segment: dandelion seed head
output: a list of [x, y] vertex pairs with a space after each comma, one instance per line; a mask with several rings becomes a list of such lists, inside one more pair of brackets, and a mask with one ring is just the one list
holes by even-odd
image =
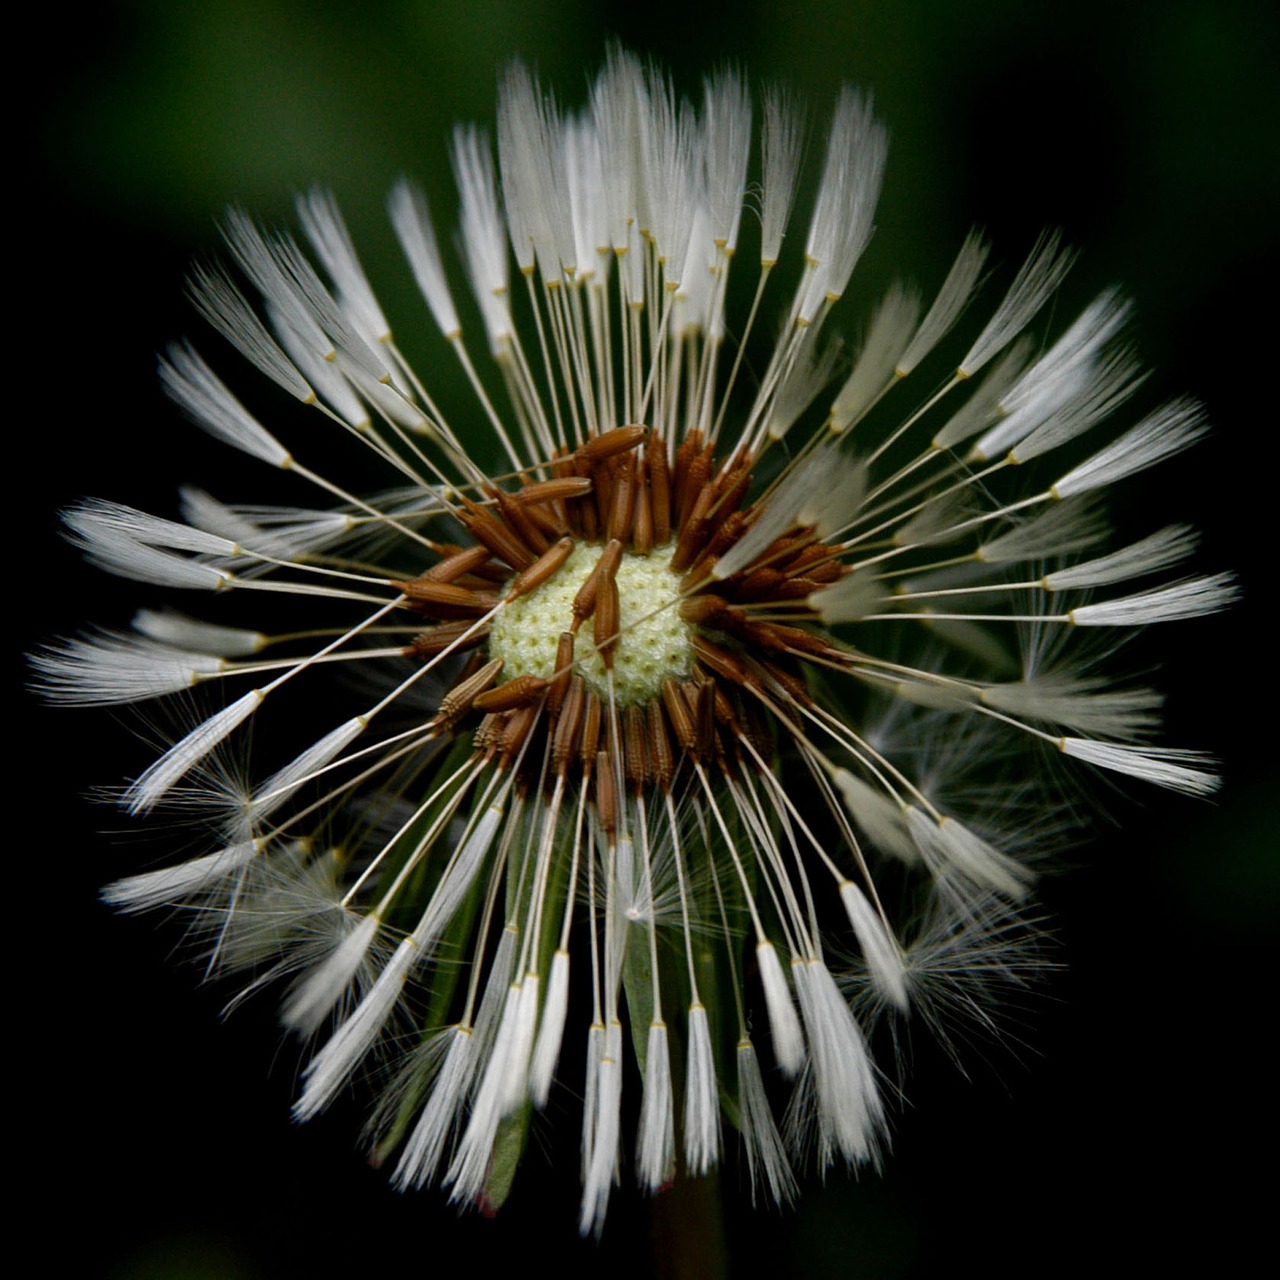
[[[699, 103], [681, 102], [661, 72], [615, 49], [577, 115], [517, 65], [501, 81], [495, 130], [460, 125], [453, 146], [463, 272], [447, 272], [426, 192], [402, 182], [388, 211], [442, 352], [459, 362], [468, 396], [452, 403], [405, 359], [331, 194], [316, 188], [299, 200], [302, 240], [228, 213], [229, 268], [197, 269], [195, 304], [235, 353], [288, 393], [313, 430], [256, 417], [255, 400], [186, 342], [162, 358], [161, 381], [194, 423], [307, 497], [250, 507], [185, 488], [180, 523], [100, 500], [67, 512], [68, 536], [104, 571], [186, 596], [181, 611], [140, 609], [130, 631], [90, 630], [33, 655], [33, 682], [50, 701], [80, 707], [207, 705], [117, 797], [133, 818], [188, 822], [187, 860], [117, 880], [103, 896], [124, 911], [180, 906], [210, 973], [240, 976], [230, 1004], [271, 991], [309, 1052], [293, 1114], [309, 1120], [357, 1081], [379, 1079], [368, 1141], [400, 1190], [438, 1184], [456, 1204], [496, 1209], [510, 1190], [532, 1117], [565, 1089], [582, 1098], [580, 1230], [597, 1234], [624, 1168], [646, 1193], [718, 1165], [736, 1125], [752, 1190], [788, 1202], [802, 1165], [878, 1166], [888, 1152], [889, 1108], [867, 1030], [880, 1019], [956, 1044], [955, 1018], [997, 1038], [1036, 971], [1034, 883], [1069, 815], [1052, 770], [1107, 773], [1199, 796], [1217, 785], [1210, 759], [1158, 741], [1159, 695], [1111, 676], [1117, 636], [1225, 608], [1237, 593], [1230, 574], [1166, 577], [1196, 546], [1184, 524], [1107, 551], [1103, 491], [1191, 445], [1206, 430], [1202, 408], [1185, 398], [1126, 419], [1143, 380], [1124, 336], [1132, 308], [1108, 289], [1072, 323], [1051, 319], [1073, 253], [1045, 234], [982, 316], [975, 316], [989, 246], [971, 233], [931, 300], [894, 284], [875, 306], [855, 272], [872, 230], [889, 138], [866, 97], [844, 90], [816, 155], [822, 175], [807, 232], [787, 232], [805, 146], [800, 111], [781, 94], [765, 96], [757, 144], [751, 95], [736, 72], [710, 77]], [[325, 458], [324, 431], [383, 472], [380, 491], [357, 494]], [[872, 317], [847, 377], [838, 387], [837, 301]], [[761, 210], [760, 257], [740, 250], [741, 211], [752, 200]], [[467, 277], [484, 323], [472, 334], [448, 280]], [[729, 274], [754, 273], [754, 301], [739, 315]], [[477, 423], [491, 428], [496, 464], [466, 447]]]

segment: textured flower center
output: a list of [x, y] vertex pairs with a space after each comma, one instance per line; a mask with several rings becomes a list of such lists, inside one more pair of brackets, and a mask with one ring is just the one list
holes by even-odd
[[[654, 549], [648, 556], [628, 552], [622, 556], [616, 575], [619, 604], [619, 631], [613, 658], [615, 699], [620, 707], [642, 703], [659, 696], [666, 679], [686, 679], [691, 671], [693, 628], [681, 618], [677, 606], [680, 578], [670, 569], [674, 545]], [[509, 604], [494, 621], [489, 645], [491, 656], [504, 660], [503, 677], [510, 680], [525, 674], [549, 680], [556, 673], [559, 637], [573, 625], [573, 600], [599, 561], [603, 548], [599, 545], [578, 544], [563, 565], [549, 580]], [[575, 651], [576, 669], [590, 689], [602, 697], [609, 696], [605, 664], [595, 645], [595, 617], [587, 619], [579, 629]]]

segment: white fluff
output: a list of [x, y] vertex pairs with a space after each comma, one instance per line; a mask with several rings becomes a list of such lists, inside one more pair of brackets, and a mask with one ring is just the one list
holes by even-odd
[[1015, 278], [1003, 300], [959, 364], [958, 371], [966, 378], [974, 376], [995, 355], [1023, 330], [1061, 283], [1074, 258], [1072, 252], [1061, 248], [1060, 237], [1056, 232], [1043, 234]]
[[642, 1187], [651, 1192], [657, 1191], [672, 1179], [675, 1167], [673, 1098], [667, 1026], [661, 1022], [653, 1022], [649, 1027], [643, 1077], [643, 1098], [637, 1138], [637, 1177]]
[[30, 661], [36, 678], [34, 684], [37, 691], [52, 702], [72, 706], [125, 704], [191, 688], [202, 675], [216, 675], [226, 666], [222, 659], [204, 654], [186, 652], [153, 642], [110, 631], [84, 638], [59, 640], [32, 655]]
[[1202, 437], [1208, 429], [1201, 406], [1193, 400], [1181, 397], [1151, 413], [1133, 428], [1059, 479], [1050, 489], [1055, 497], [1064, 498], [1112, 484], [1180, 452]]
[[884, 1117], [873, 1065], [859, 1026], [825, 965], [817, 960], [793, 962], [792, 969], [808, 1038], [817, 1096], [821, 1162], [829, 1163], [834, 1148], [852, 1165], [876, 1159]]
[[1077, 626], [1143, 626], [1161, 622], [1189, 619], [1217, 611], [1231, 604], [1240, 595], [1232, 573], [1222, 573], [1199, 577], [1162, 587], [1154, 588], [1116, 599], [1078, 607], [1069, 612], [1069, 619]]
[[1172, 525], [1125, 547], [1088, 561], [1049, 573], [1042, 580], [1049, 591], [1092, 588], [1107, 585], [1167, 569], [1193, 553], [1199, 538], [1189, 525]]
[[461, 327], [441, 261], [439, 249], [426, 198], [420, 188], [403, 178], [393, 188], [388, 203], [390, 217], [417, 284], [441, 332], [449, 339], [461, 333]]
[[1220, 786], [1220, 778], [1212, 769], [1212, 759], [1202, 753], [1185, 749], [1136, 746], [1094, 741], [1080, 738], [1062, 738], [1059, 745], [1064, 754], [1103, 768], [1135, 777], [1154, 784], [1193, 795], [1208, 795]]
[[256, 789], [249, 807], [250, 821], [258, 822], [284, 804], [299, 786], [318, 770], [329, 764], [361, 734], [366, 726], [365, 720], [357, 715], [337, 727], [313, 744]]
[[305, 377], [285, 353], [222, 267], [199, 264], [193, 271], [189, 289], [190, 296], [206, 320], [250, 362], [289, 394], [306, 403], [314, 400], [315, 392]]
[[855, 883], [846, 880], [840, 887], [841, 898], [862, 952], [873, 984], [883, 997], [904, 1012], [909, 1006], [903, 957], [897, 942], [872, 904]]
[[193, 421], [216, 438], [275, 467], [287, 467], [291, 455], [241, 404], [188, 344], [170, 345], [167, 356], [160, 361], [160, 379], [167, 392]]
[[907, 828], [902, 807], [883, 792], [842, 768], [838, 768], [833, 775], [833, 780], [840, 792], [846, 808], [860, 829], [880, 848], [910, 862], [916, 861], [917, 853]]
[[381, 927], [381, 921], [376, 915], [370, 914], [361, 918], [326, 959], [301, 982], [286, 1001], [281, 1013], [281, 1020], [288, 1027], [305, 1035], [313, 1033], [345, 993], [363, 962]]
[[260, 844], [255, 841], [246, 841], [176, 865], [123, 878], [105, 886], [101, 892], [103, 901], [128, 912], [140, 911], [181, 902], [201, 892], [244, 867], [259, 852]]
[[766, 939], [757, 944], [756, 951], [764, 993], [775, 1057], [780, 1068], [788, 1077], [795, 1077], [804, 1063], [804, 1038], [782, 965], [773, 944]]
[[171, 610], [142, 609], [135, 613], [131, 623], [134, 630], [161, 644], [188, 651], [223, 657], [248, 657], [260, 652], [268, 642], [268, 637], [260, 632], [208, 623]]
[[358, 258], [345, 223], [332, 192], [314, 185], [304, 194], [297, 195], [296, 206], [303, 228], [317, 256], [330, 276], [340, 304], [350, 323], [371, 347], [391, 339], [390, 327], [379, 305]]
[[436, 1180], [446, 1146], [465, 1101], [476, 1067], [474, 1038], [469, 1028], [460, 1025], [441, 1033], [449, 1038], [449, 1045], [424, 1108], [407, 1141], [393, 1174], [393, 1184], [399, 1189], [420, 1188]]
[[897, 380], [896, 370], [916, 329], [920, 306], [919, 297], [896, 283], [890, 287], [871, 320], [865, 339], [848, 377], [831, 406], [828, 425], [833, 432], [842, 433], [854, 425], [883, 392]]
[[797, 298], [792, 318], [804, 323], [813, 322], [823, 304], [841, 297], [855, 266], [871, 236], [887, 152], [888, 132], [873, 119], [870, 102], [846, 85], [840, 94], [830, 131], [823, 174], [806, 241], [805, 258], [814, 265], [807, 284]]
[[939, 822], [914, 806], [909, 806], [906, 812], [908, 828], [926, 864], [939, 880], [950, 883], [957, 874], [962, 881], [982, 889], [993, 889], [1011, 899], [1020, 899], [1025, 895], [1033, 876], [1025, 867], [996, 849], [962, 824], [951, 818], [944, 818]]
[[567, 951], [557, 950], [552, 959], [543, 1011], [530, 1067], [530, 1095], [535, 1107], [541, 1109], [546, 1105], [559, 1057], [568, 1009], [570, 957]]
[[295, 1119], [302, 1121], [310, 1119], [326, 1107], [373, 1045], [400, 997], [408, 974], [421, 953], [413, 939], [407, 938], [401, 942], [373, 985], [351, 1014], [337, 1029], [322, 1048], [310, 1061], [304, 1072], [304, 1090], [292, 1109]]
[[141, 774], [124, 792], [122, 801], [130, 814], [137, 815], [150, 809], [197, 763], [206, 756], [256, 711], [263, 700], [263, 693], [254, 689], [203, 722], [167, 751]]
[[621, 1109], [622, 1075], [620, 1058], [622, 1046], [621, 1026], [612, 1022], [604, 1034], [603, 1050], [597, 1065], [595, 1091], [595, 1110], [590, 1159], [584, 1182], [579, 1221], [580, 1234], [598, 1234], [602, 1229], [609, 1195], [617, 1175]]
[[736, 1048], [740, 1108], [739, 1126], [750, 1175], [753, 1203], [759, 1190], [764, 1187], [775, 1204], [792, 1203], [798, 1190], [766, 1094], [757, 1055], [750, 1041], [743, 1039]]
[[685, 1162], [690, 1173], [695, 1176], [703, 1176], [718, 1163], [720, 1151], [719, 1102], [708, 1015], [705, 1006], [699, 1003], [691, 1006], [688, 1012], [687, 1031], [688, 1036], [684, 1110], [684, 1144]]
[[970, 231], [928, 311], [914, 333], [908, 346], [898, 359], [896, 370], [899, 377], [906, 377], [922, 361], [952, 328], [970, 301], [990, 248], [976, 231]]

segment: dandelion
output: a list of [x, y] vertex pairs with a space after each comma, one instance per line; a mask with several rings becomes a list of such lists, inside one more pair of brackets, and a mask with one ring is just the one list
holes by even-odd
[[[827, 325], [870, 238], [888, 141], [866, 98], [844, 91], [828, 125], [816, 200], [801, 231], [792, 228], [804, 130], [789, 98], [765, 94], [757, 145], [749, 90], [732, 70], [708, 78], [700, 103], [679, 100], [663, 73], [615, 50], [578, 113], [562, 108], [517, 64], [501, 80], [496, 143], [472, 126], [453, 134], [462, 257], [479, 317], [463, 322], [424, 193], [404, 182], [391, 193], [390, 217], [429, 314], [474, 396], [462, 408], [442, 402], [400, 352], [331, 196], [315, 189], [298, 200], [302, 239], [227, 214], [231, 266], [198, 267], [191, 296], [213, 329], [314, 416], [270, 430], [188, 343], [172, 346], [159, 367], [166, 391], [199, 427], [282, 476], [290, 506], [233, 506], [188, 489], [179, 522], [93, 499], [65, 514], [70, 536], [101, 569], [194, 599], [193, 613], [143, 608], [130, 627], [55, 642], [33, 658], [39, 687], [56, 703], [111, 706], [227, 690], [221, 708], [189, 727], [121, 792], [128, 813], [195, 816], [199, 854], [110, 884], [104, 897], [123, 910], [182, 907], [213, 973], [247, 972], [242, 997], [276, 983], [285, 1025], [312, 1043], [294, 1113], [313, 1118], [362, 1073], [380, 1081], [369, 1140], [398, 1188], [440, 1184], [459, 1205], [500, 1205], [535, 1115], [562, 1086], [582, 1096], [580, 1229], [598, 1232], [625, 1165], [647, 1192], [711, 1170], [736, 1147], [757, 1196], [789, 1200], [797, 1163], [875, 1165], [887, 1146], [886, 1089], [868, 1044], [869, 1019], [914, 1019], [949, 1042], [957, 1015], [997, 1029], [1000, 981], [1025, 977], [1037, 843], [1058, 821], [1056, 756], [1198, 796], [1217, 782], [1201, 754], [1154, 744], [1159, 695], [1109, 678], [1084, 638], [1210, 613], [1233, 597], [1229, 576], [1175, 576], [1196, 538], [1179, 524], [1110, 550], [1100, 493], [1192, 444], [1206, 429], [1199, 405], [1177, 399], [1108, 434], [1143, 379], [1124, 335], [1129, 303], [1107, 290], [1057, 337], [1034, 329], [1072, 260], [1055, 235], [1043, 236], [967, 344], [953, 334], [984, 279], [988, 246], [970, 234], [930, 303], [896, 284], [874, 308], [851, 360]], [[362, 497], [322, 469], [326, 431], [382, 471], [388, 488]], [[228, 781], [253, 725], [256, 746], [280, 750], [250, 785]], [[771, 314], [778, 334], [758, 364], [746, 353]], [[463, 423], [493, 432], [488, 453], [465, 445]], [[739, 312], [730, 268], [755, 272]]]

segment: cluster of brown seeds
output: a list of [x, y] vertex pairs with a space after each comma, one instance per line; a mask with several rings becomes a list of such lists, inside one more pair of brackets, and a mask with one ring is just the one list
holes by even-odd
[[[526, 480], [512, 493], [489, 483], [480, 502], [463, 496], [455, 515], [475, 545], [438, 544], [439, 562], [412, 581], [394, 581], [407, 609], [433, 620], [406, 652], [427, 659], [450, 649], [476, 649], [438, 709], [436, 732], [451, 731], [472, 712], [482, 717], [474, 732], [475, 749], [506, 767], [525, 760], [533, 773], [544, 755], [530, 735], [542, 735], [554, 778], [579, 771], [584, 783], [595, 779], [597, 809], [607, 830], [616, 812], [615, 785], [670, 787], [681, 752], [700, 762], [742, 756], [741, 740], [749, 740], [757, 758], [768, 755], [773, 740], [766, 707], [810, 698], [798, 663], [806, 658], [837, 662], [846, 656], [813, 630], [759, 616], [783, 608], [792, 618], [817, 620], [806, 599], [846, 572], [827, 546], [803, 528], [777, 539], [747, 567], [720, 580], [713, 573], [716, 563], [750, 528], [762, 508], [745, 504], [753, 478], [751, 457], [740, 455], [716, 463], [713, 445], [691, 431], [670, 460], [665, 439], [641, 425], [629, 425], [603, 433], [548, 465], [552, 478]], [[622, 694], [605, 698], [574, 670], [582, 623], [593, 620], [595, 648], [611, 678], [623, 624], [617, 572], [625, 557], [642, 557], [671, 546], [669, 567], [678, 582], [678, 613], [690, 630], [689, 674], [663, 680], [660, 695], [637, 702]], [[559, 639], [554, 673], [548, 678], [524, 672], [502, 681], [504, 661], [483, 654], [496, 612], [554, 579], [579, 543], [604, 547], [572, 601], [572, 616]]]

